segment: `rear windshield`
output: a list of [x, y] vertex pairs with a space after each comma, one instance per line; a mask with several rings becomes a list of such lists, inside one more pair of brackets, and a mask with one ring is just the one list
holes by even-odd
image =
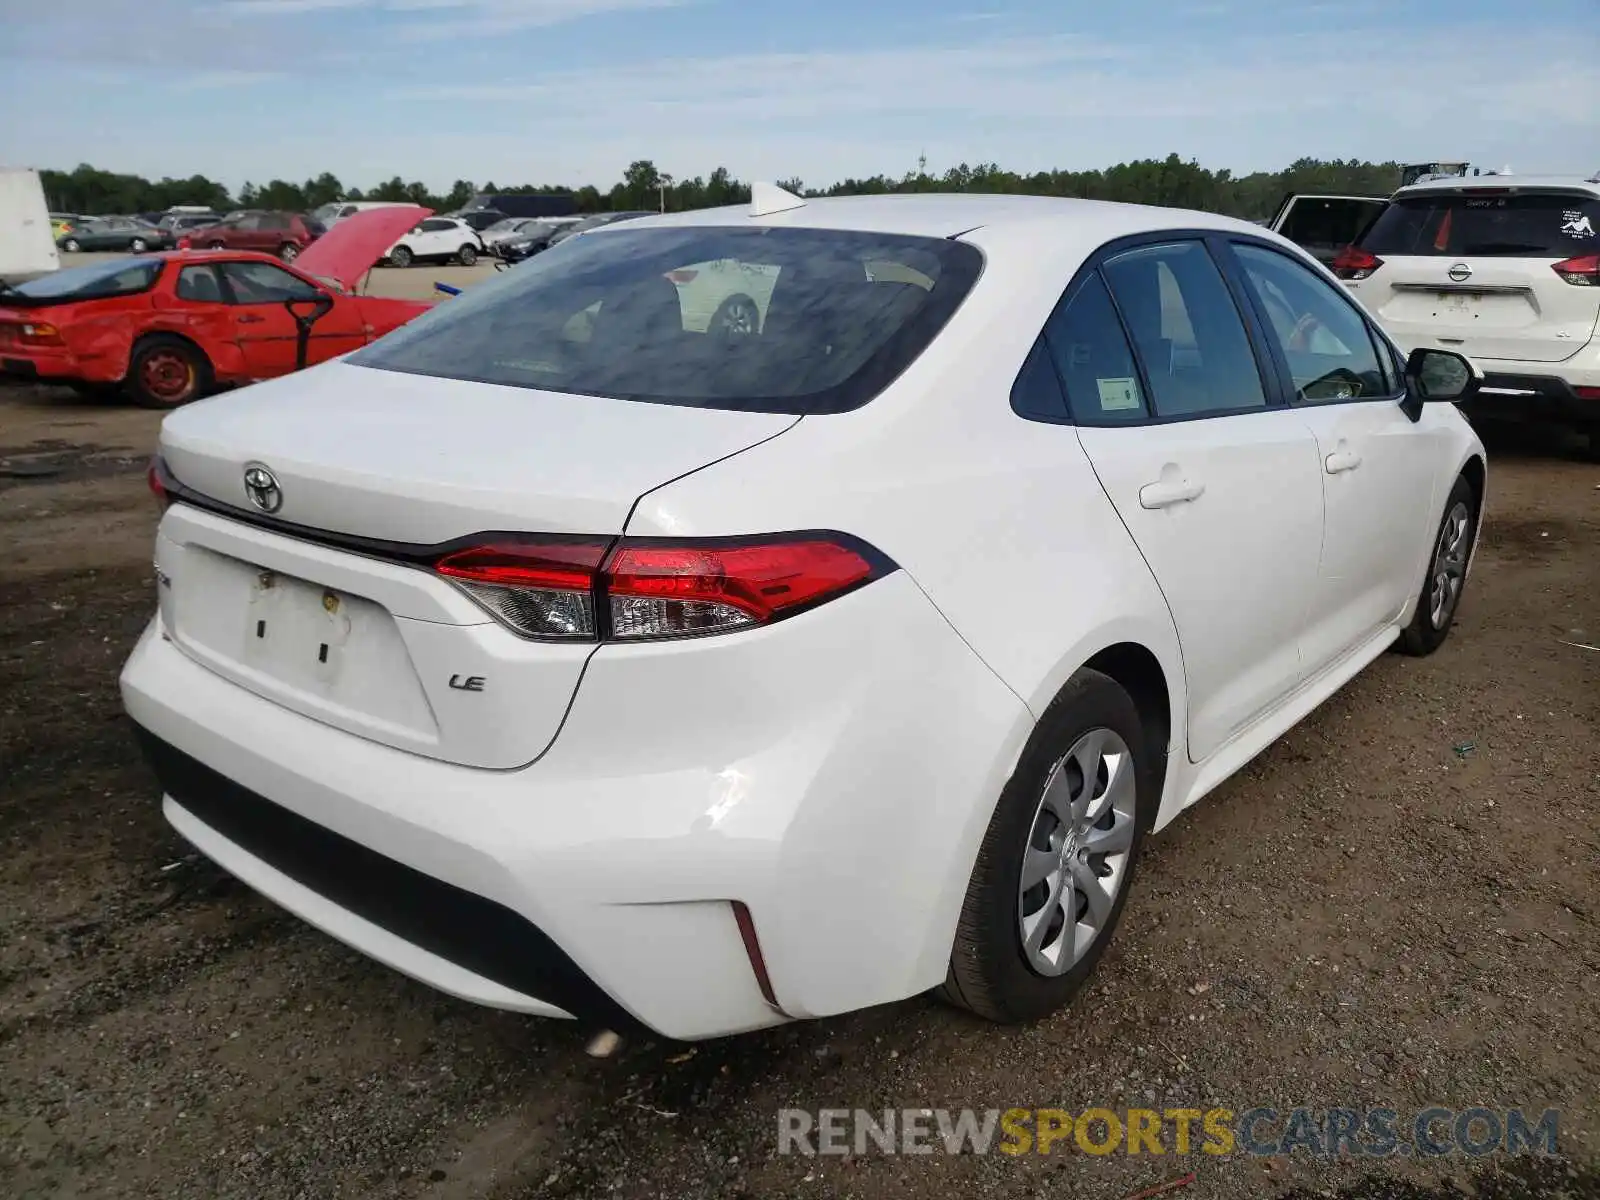
[[1361, 247], [1375, 255], [1564, 258], [1600, 251], [1600, 199], [1579, 194], [1545, 193], [1497, 194], [1493, 192], [1473, 191], [1404, 197], [1393, 201], [1361, 240]]
[[164, 267], [162, 260], [126, 258], [61, 269], [0, 292], [0, 304], [20, 305], [53, 303], [128, 295], [149, 289]]
[[975, 247], [951, 240], [828, 230], [679, 227], [612, 230], [569, 240], [422, 316], [345, 361], [371, 367], [448, 378], [676, 405], [801, 414], [840, 412], [863, 405], [886, 386], [928, 345], [974, 284], [983, 262]]
[[1295, 201], [1278, 233], [1302, 246], [1335, 249], [1342, 249], [1356, 240], [1386, 205], [1386, 200], [1328, 197], [1299, 197]]

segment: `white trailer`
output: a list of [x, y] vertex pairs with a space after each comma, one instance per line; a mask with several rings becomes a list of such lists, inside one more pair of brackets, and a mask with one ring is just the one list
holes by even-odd
[[60, 262], [52, 230], [45, 193], [38, 171], [27, 168], [0, 167], [0, 279], [16, 282], [51, 272], [59, 268]]

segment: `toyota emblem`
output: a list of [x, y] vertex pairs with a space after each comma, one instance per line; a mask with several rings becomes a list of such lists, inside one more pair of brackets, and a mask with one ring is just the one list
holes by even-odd
[[1453, 281], [1460, 282], [1467, 280], [1472, 274], [1471, 268], [1466, 263], [1455, 263], [1449, 268], [1448, 273], [1449, 278]]
[[253, 506], [266, 513], [275, 513], [281, 508], [283, 501], [282, 491], [278, 482], [272, 471], [263, 464], [253, 462], [245, 465], [243, 478], [245, 491]]

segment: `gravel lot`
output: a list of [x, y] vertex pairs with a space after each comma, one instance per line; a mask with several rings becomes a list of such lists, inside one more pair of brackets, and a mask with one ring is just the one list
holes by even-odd
[[[1430, 660], [1386, 657], [1153, 843], [1121, 931], [1093, 985], [1069, 1011], [1030, 1029], [994, 1030], [925, 1000], [699, 1047], [632, 1043], [606, 1062], [586, 1058], [576, 1028], [472, 1008], [419, 987], [305, 927], [194, 856], [164, 822], [116, 699], [115, 675], [154, 604], [149, 554], [155, 515], [141, 476], [158, 415], [85, 402], [62, 389], [0, 388], [0, 1194], [11, 1196], [312, 1197], [819, 1197], [1126, 1196], [1196, 1171], [1181, 1197], [1456, 1196], [1439, 1175], [1469, 1176], [1464, 1158], [1367, 1177], [1370, 1164], [1245, 1157], [936, 1156], [805, 1159], [775, 1154], [778, 1108], [1355, 1106], [1560, 1108], [1562, 1150], [1577, 1164], [1600, 1156], [1600, 652], [1600, 472], [1533, 434], [1494, 439], [1485, 540], [1455, 636]], [[1527, 1161], [1480, 1181], [1480, 1196], [1600, 1196], [1600, 1174]], [[373, 289], [395, 294], [486, 270], [377, 271]]]

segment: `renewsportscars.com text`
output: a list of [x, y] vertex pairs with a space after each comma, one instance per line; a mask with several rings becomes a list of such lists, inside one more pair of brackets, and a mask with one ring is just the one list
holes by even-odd
[[1560, 1113], [1550, 1108], [1530, 1117], [1521, 1109], [1429, 1107], [1405, 1115], [1393, 1108], [1277, 1108], [1261, 1106], [1237, 1111], [1224, 1107], [1115, 1110], [1095, 1107], [1076, 1111], [1056, 1108], [964, 1109], [783, 1109], [778, 1112], [778, 1153], [804, 1156], [890, 1154], [1045, 1154], [1068, 1151], [1096, 1154], [1287, 1156], [1298, 1152], [1317, 1157], [1440, 1157], [1457, 1154], [1479, 1157], [1497, 1152], [1556, 1154]]

